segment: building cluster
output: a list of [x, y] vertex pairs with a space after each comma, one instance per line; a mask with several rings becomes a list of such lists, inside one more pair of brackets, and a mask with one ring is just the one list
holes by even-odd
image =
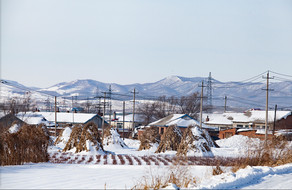
[[[202, 126], [203, 129], [207, 130], [214, 139], [223, 138], [227, 138], [236, 134], [246, 135], [252, 137], [263, 139], [265, 134], [265, 124], [266, 112], [261, 110], [249, 110], [242, 113], [229, 112], [221, 113], [204, 113], [202, 124], [198, 121], [187, 114], [173, 114], [143, 126], [143, 115], [139, 114], [134, 114], [134, 122], [133, 119], [133, 114], [122, 115], [114, 114], [109, 121], [109, 116], [104, 118], [97, 114], [88, 113], [64, 112], [22, 112], [15, 114], [0, 115], [0, 127], [9, 127], [15, 122], [21, 125], [25, 124], [32, 125], [37, 125], [44, 124], [52, 133], [59, 132], [66, 126], [71, 125], [85, 124], [89, 122], [94, 122], [101, 131], [105, 127], [111, 126], [116, 128], [119, 133], [126, 137], [136, 134], [137, 135], [142, 134], [146, 127], [158, 127], [160, 136], [164, 133], [168, 127], [174, 125], [178, 127], [183, 131], [189, 126]], [[292, 134], [292, 111], [268, 111], [268, 135], [271, 136], [279, 133]]]

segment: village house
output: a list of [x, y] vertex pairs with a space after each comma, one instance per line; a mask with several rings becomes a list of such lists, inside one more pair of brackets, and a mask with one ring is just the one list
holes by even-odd
[[[123, 115], [118, 115], [114, 114], [111, 123], [112, 126], [116, 127], [118, 131], [121, 131], [123, 128]], [[124, 118], [124, 129], [127, 130], [132, 130], [133, 120], [133, 114], [126, 114]], [[135, 114], [134, 117], [134, 127], [136, 127], [141, 126], [143, 122], [143, 118], [141, 114]]]
[[[151, 126], [158, 127], [159, 129], [159, 134], [162, 135], [169, 126], [174, 125], [180, 128], [182, 132], [189, 126], [200, 126], [200, 123], [196, 120], [187, 114], [172, 114], [170, 115], [152, 123], [148, 124], [148, 126], [153, 127]], [[217, 130], [217, 127], [208, 126], [208, 125], [202, 123], [202, 128], [206, 129], [209, 131], [213, 131]]]
[[[220, 130], [224, 130], [234, 128], [257, 129], [263, 129], [265, 128], [265, 124], [266, 112], [262, 110], [252, 110], [242, 113], [240, 113], [228, 112], [220, 114], [216, 113], [217, 114], [203, 114], [203, 118], [205, 118], [204, 123], [210, 126], [215, 126], [219, 127]], [[277, 111], [276, 114], [276, 119], [274, 123], [275, 113], [274, 111], [268, 111], [268, 126], [269, 130], [272, 130], [275, 122], [275, 130], [288, 129], [292, 129], [292, 112], [290, 111]]]
[[[266, 139], [265, 138], [265, 130], [263, 129], [246, 129], [230, 128], [232, 129], [228, 129], [219, 131], [219, 136], [217, 136], [221, 139], [228, 138], [235, 135], [240, 135], [247, 136], [253, 138], [258, 138], [262, 140]], [[271, 139], [273, 136], [272, 132], [270, 131], [268, 131], [267, 136], [268, 139]]]
[[[85, 124], [91, 122], [95, 123], [101, 130], [102, 126], [102, 117], [97, 114], [82, 113], [78, 113], [70, 112], [72, 113], [64, 112], [57, 112], [57, 115], [56, 122], [59, 127], [63, 127], [68, 125], [81, 124]], [[37, 112], [42, 115], [43, 115], [46, 120], [50, 122], [55, 122], [55, 112]], [[106, 120], [105, 123], [107, 124]]]
[[5, 131], [10, 128], [13, 124], [17, 124], [17, 125], [21, 126], [25, 124], [25, 122], [24, 122], [13, 114], [11, 113], [8, 114], [4, 115], [6, 114], [1, 115], [2, 117], [0, 119], [0, 133], [4, 132]]
[[45, 119], [45, 117], [37, 112], [20, 112], [16, 114], [13, 114], [11, 113], [4, 116], [0, 119], [0, 125], [1, 129], [0, 129], [2, 132], [6, 130], [12, 126], [14, 124], [16, 124], [20, 126], [27, 125], [35, 125], [33, 126], [43, 125], [47, 126], [49, 128], [53, 126], [54, 126], [54, 122], [50, 122]]
[[25, 123], [31, 125], [39, 125], [43, 124], [48, 127], [54, 126], [54, 122], [48, 121], [43, 115], [38, 112], [21, 112], [17, 114], [16, 113], [16, 117], [23, 121]]
[[[13, 123], [16, 123], [22, 126], [23, 124], [34, 125], [39, 125], [44, 124], [48, 128], [51, 133], [55, 133], [55, 112], [21, 112], [15, 115], [13, 114], [9, 114], [1, 118], [0, 121], [1, 128], [6, 129], [10, 127]], [[102, 130], [102, 118], [97, 114], [80, 113], [56, 112], [57, 116], [56, 121], [56, 130], [58, 134], [65, 126], [77, 124], [85, 124], [91, 122], [95, 123], [98, 126], [99, 130]], [[105, 120], [105, 126], [108, 126], [108, 124]]]
[[[128, 114], [123, 118], [123, 115], [118, 114], [114, 113], [113, 118], [112, 116], [111, 126], [116, 128], [119, 134], [124, 137], [129, 137], [133, 130], [133, 114]], [[140, 126], [142, 126], [144, 120], [141, 114], [135, 114], [134, 117], [134, 127], [136, 128]], [[123, 121], [124, 119], [124, 129], [123, 126]]]
[[[265, 138], [265, 124], [266, 112], [261, 110], [250, 110], [243, 113], [234, 113], [212, 114], [204, 114], [204, 117], [207, 118], [203, 123], [214, 126], [218, 126], [220, 130], [219, 135], [219, 139], [230, 137], [234, 135], [241, 135], [263, 139]], [[278, 134], [281, 132], [281, 134], [286, 136], [287, 134], [292, 132], [292, 111], [277, 111], [275, 116], [275, 111], [268, 111], [268, 138], [271, 138], [273, 133]]]

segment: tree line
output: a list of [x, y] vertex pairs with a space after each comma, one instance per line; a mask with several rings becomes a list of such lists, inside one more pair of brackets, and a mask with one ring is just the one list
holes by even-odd
[[[144, 120], [144, 124], [148, 124], [154, 121], [162, 118], [167, 116], [171, 114], [188, 114], [192, 117], [197, 118], [198, 114], [200, 110], [200, 94], [197, 92], [187, 96], [176, 97], [174, 96], [167, 97], [165, 96], [161, 96], [155, 101], [151, 101], [144, 103], [140, 104], [137, 111], [142, 116]], [[204, 110], [208, 109], [209, 108], [204, 108]]]

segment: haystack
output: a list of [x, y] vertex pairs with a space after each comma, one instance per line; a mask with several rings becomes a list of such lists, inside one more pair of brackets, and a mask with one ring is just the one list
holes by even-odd
[[158, 153], [168, 151], [177, 151], [178, 148], [182, 138], [182, 133], [180, 129], [176, 126], [174, 125], [172, 125], [168, 127], [165, 132], [162, 136], [161, 139], [162, 139], [155, 153]]
[[64, 147], [63, 152], [65, 152], [73, 149], [77, 147], [81, 138], [82, 128], [82, 126], [81, 125], [77, 125], [72, 128], [72, 133], [71, 131], [70, 137], [67, 143], [66, 144], [65, 149]]
[[16, 130], [12, 133], [7, 131], [1, 134], [0, 141], [0, 165], [17, 165], [29, 162], [48, 162], [48, 157], [47, 150], [49, 142], [49, 139], [44, 132], [42, 128], [37, 127], [28, 125], [23, 125], [18, 131]]
[[54, 145], [54, 141], [50, 135], [50, 133], [46, 125], [44, 124], [40, 124], [38, 127], [39, 130], [43, 131], [44, 134], [47, 138], [49, 142], [49, 146], [50, 146]]
[[215, 147], [215, 145], [208, 132], [202, 129], [197, 126], [191, 127], [193, 126], [189, 126], [185, 131], [181, 142], [177, 151], [178, 156], [179, 155], [183, 155], [192, 154], [203, 156], [212, 156], [211, 147]]
[[140, 143], [139, 150], [144, 150], [152, 148], [154, 144], [159, 144], [160, 140], [159, 129], [156, 127], [148, 127], [150, 128], [146, 128], [146, 129], [141, 136], [139, 136]]
[[103, 141], [103, 145], [108, 146], [112, 145], [116, 145], [123, 148], [128, 148], [128, 147], [125, 143], [120, 137], [120, 136], [117, 131], [116, 129], [112, 128], [107, 128], [109, 129], [105, 130]]
[[80, 140], [77, 146], [76, 152], [87, 151], [95, 151], [93, 152], [100, 151], [104, 151], [102, 143], [100, 133], [99, 135], [98, 127], [95, 123], [91, 122], [85, 125], [82, 131]]
[[103, 152], [103, 146], [101, 141], [101, 137], [99, 133], [98, 128], [96, 124], [92, 122], [88, 123], [84, 126], [84, 127], [80, 125], [76, 126], [73, 128], [71, 134], [70, 132], [70, 137], [63, 151], [64, 152], [71, 150], [75, 150], [76, 153], [83, 151], [94, 151], [92, 152], [101, 151]]

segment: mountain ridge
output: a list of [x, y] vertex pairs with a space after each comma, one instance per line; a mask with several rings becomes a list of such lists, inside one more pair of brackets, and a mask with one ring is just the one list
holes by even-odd
[[[184, 96], [201, 91], [200, 85], [203, 80], [206, 82], [207, 78], [201, 77], [185, 77], [173, 75], [152, 83], [138, 83], [123, 85], [115, 83], [105, 83], [91, 79], [79, 79], [72, 81], [58, 83], [47, 88], [26, 87], [18, 82], [10, 80], [1, 80], [6, 81], [11, 85], [16, 87], [5, 88], [5, 83], [1, 84], [1, 96], [4, 95], [7, 97], [19, 96], [23, 96], [23, 91], [29, 91], [29, 89], [41, 93], [50, 94], [53, 96], [69, 97], [73, 96], [77, 96], [80, 98], [103, 96], [103, 92], [108, 92], [110, 84], [113, 95], [116, 94], [124, 95], [124, 97], [121, 96], [120, 99], [131, 99], [132, 96], [131, 91], [135, 88], [138, 93], [137, 98], [156, 97], [165, 95], [168, 96]], [[229, 104], [250, 107], [259, 107], [265, 104], [265, 92], [266, 84], [259, 82], [250, 82], [246, 83], [233, 81], [229, 82], [221, 82], [213, 78], [213, 87], [212, 91], [213, 97], [213, 103], [220, 106], [224, 105], [223, 97], [228, 96]], [[275, 90], [270, 93], [270, 105], [277, 104], [284, 106], [291, 106], [292, 100], [292, 81], [287, 81], [283, 82], [279, 82], [271, 83], [269, 86]], [[43, 95], [42, 99], [48, 95]], [[206, 88], [204, 88], [205, 93], [206, 95]]]

